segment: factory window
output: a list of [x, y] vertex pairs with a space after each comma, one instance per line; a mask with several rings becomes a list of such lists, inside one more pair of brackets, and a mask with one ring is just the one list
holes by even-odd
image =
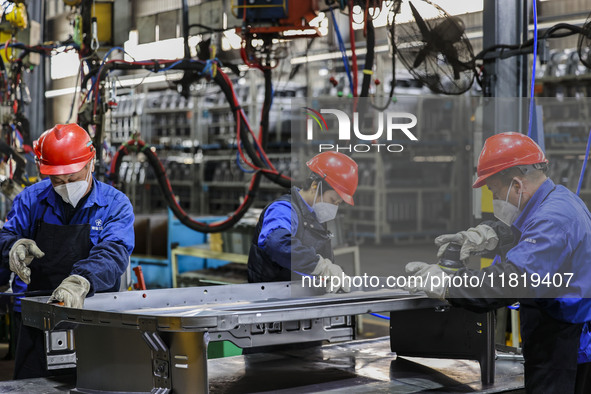
[[[51, 79], [54, 80], [72, 76], [75, 76], [78, 71], [80, 62], [78, 55], [76, 51], [67, 51], [69, 52], [60, 53], [54, 56], [51, 56]], [[62, 49], [64, 48], [59, 48], [58, 51]]]

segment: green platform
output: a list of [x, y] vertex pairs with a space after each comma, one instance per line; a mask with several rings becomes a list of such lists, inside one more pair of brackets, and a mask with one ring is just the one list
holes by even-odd
[[238, 347], [229, 341], [219, 341], [215, 342], [210, 342], [208, 345], [208, 359], [213, 359], [233, 356], [242, 355], [242, 348]]

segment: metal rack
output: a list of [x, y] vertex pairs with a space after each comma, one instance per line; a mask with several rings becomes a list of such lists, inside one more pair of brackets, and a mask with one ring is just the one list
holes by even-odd
[[[551, 98], [537, 98], [537, 102], [543, 113], [544, 120], [545, 148], [546, 154], [550, 163], [548, 175], [558, 184], [562, 184], [572, 191], [576, 191], [584, 159], [586, 145], [591, 125], [591, 101], [584, 97], [576, 98], [572, 97], [559, 100]], [[580, 196], [587, 205], [591, 206], [591, 172], [587, 170], [582, 185]]]
[[[40, 329], [52, 330], [66, 327], [75, 329], [77, 368], [77, 389], [101, 392], [183, 392], [208, 392], [208, 380], [206, 350], [208, 341], [230, 339], [244, 347], [250, 347], [321, 340], [340, 341], [353, 339], [351, 314], [363, 314], [370, 310], [376, 312], [431, 308], [441, 306], [442, 302], [394, 289], [355, 288], [353, 292], [341, 294], [323, 294], [323, 289], [303, 287], [297, 283], [278, 282], [274, 283], [203, 287], [196, 291], [192, 288], [97, 294], [87, 300], [83, 309], [66, 308], [47, 304], [47, 297], [29, 298], [23, 300], [23, 323]], [[104, 350], [105, 342], [113, 345]], [[104, 379], [105, 373], [112, 378]], [[132, 373], [136, 378], [128, 379]]]
[[[158, 149], [158, 154], [165, 167], [173, 189], [183, 209], [195, 214], [226, 214], [236, 208], [248, 187], [251, 175], [240, 170], [236, 164], [237, 156], [234, 118], [218, 87], [204, 85], [199, 87], [195, 95], [186, 99], [173, 90], [150, 90], [144, 85], [141, 92], [133, 90], [120, 91], [117, 108], [109, 112], [106, 124], [107, 141], [115, 148], [139, 134], [141, 138]], [[120, 177], [123, 181], [123, 190], [133, 203], [137, 213], [163, 212], [166, 208], [166, 203], [156, 181], [155, 175], [141, 155], [127, 155], [121, 166]], [[281, 113], [298, 90], [296, 86], [283, 84], [281, 91], [276, 92], [277, 97], [270, 118], [269, 152], [286, 150], [289, 146], [286, 125]], [[258, 117], [262, 104], [262, 88], [255, 73], [235, 83], [236, 93], [253, 127], [258, 124]], [[282, 188], [263, 178], [255, 206], [262, 207], [284, 192]], [[269, 153], [276, 167], [288, 175], [291, 170], [288, 155]]]
[[420, 96], [399, 98], [400, 106], [396, 110], [407, 110], [422, 119], [414, 130], [420, 142], [413, 144], [408, 144], [403, 152], [390, 156], [380, 153], [352, 154], [359, 166], [360, 182], [355, 197], [355, 207], [346, 207], [345, 226], [359, 236], [373, 239], [378, 244], [385, 238], [397, 243], [421, 241], [467, 225], [461, 213], [469, 200], [469, 189], [461, 183], [471, 177], [468, 152], [464, 148], [469, 141], [470, 125], [466, 125], [463, 119], [467, 119], [465, 106], [458, 105], [458, 101], [441, 97]]

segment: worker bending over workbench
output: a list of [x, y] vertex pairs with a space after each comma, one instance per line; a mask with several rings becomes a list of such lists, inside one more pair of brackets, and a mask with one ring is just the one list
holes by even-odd
[[[494, 215], [508, 227], [482, 224], [456, 234], [443, 235], [436, 239], [441, 254], [449, 242], [462, 244], [462, 258], [466, 258], [470, 253], [488, 251], [500, 254], [503, 258], [500, 262], [478, 271], [461, 268], [453, 273], [438, 265], [419, 262], [408, 263], [406, 272], [416, 277], [416, 286], [409, 286], [409, 291], [424, 291], [431, 297], [448, 300], [451, 304], [480, 312], [520, 302], [521, 332], [525, 365], [525, 386], [527, 393], [591, 393], [589, 374], [591, 355], [591, 335], [589, 331], [591, 318], [591, 267], [589, 260], [591, 253], [591, 214], [581, 199], [563, 186], [554, 184], [545, 174], [548, 162], [542, 150], [531, 138], [518, 133], [501, 133], [487, 139], [479, 158], [477, 168], [478, 178], [472, 187], [478, 188], [486, 184], [493, 195]], [[539, 282], [535, 278], [555, 278], [562, 274], [562, 286], [555, 280], [555, 288]], [[437, 285], [427, 277], [445, 279]]]
[[[13, 292], [44, 290], [52, 292], [49, 302], [61, 302], [65, 307], [82, 308], [85, 297], [96, 292], [118, 291], [122, 274], [129, 266], [129, 258], [134, 246], [134, 214], [130, 201], [123, 193], [93, 178], [95, 151], [89, 134], [77, 124], [57, 125], [42, 135], [35, 145], [40, 172], [50, 177], [26, 188], [15, 199], [4, 226], [0, 231], [0, 248], [3, 268], [8, 268], [18, 276], [13, 282]], [[43, 331], [20, 324], [16, 350], [15, 379], [32, 378], [50, 375], [47, 370]], [[18, 300], [14, 310], [20, 312], [20, 301]]]
[[[332, 237], [326, 226], [326, 222], [335, 219], [339, 204], [343, 202], [354, 206], [353, 196], [358, 184], [358, 170], [356, 162], [344, 154], [330, 151], [318, 154], [306, 163], [311, 172], [301, 189], [293, 186], [290, 194], [283, 195], [268, 205], [262, 212], [256, 227], [248, 258], [248, 282], [261, 282], [290, 281], [292, 271], [299, 275], [311, 275], [325, 277], [336, 276], [343, 279], [343, 269], [333, 262], [334, 256], [331, 241]], [[340, 287], [330, 288], [332, 284], [327, 284], [327, 291], [334, 292], [340, 290], [349, 291], [348, 281], [338, 280]]]

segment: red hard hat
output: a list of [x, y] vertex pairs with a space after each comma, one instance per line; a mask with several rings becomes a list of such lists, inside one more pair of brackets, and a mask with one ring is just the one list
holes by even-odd
[[87, 132], [77, 124], [68, 124], [66, 125], [57, 125], [43, 134], [38, 141], [38, 145], [40, 168], [40, 172], [45, 175], [61, 175], [75, 173], [81, 170], [95, 155], [95, 150], [92, 144], [92, 140]]
[[40, 137], [36, 140], [33, 141], [33, 151], [37, 159], [40, 159], [41, 155], [40, 147], [43, 142], [44, 139], [51, 130], [46, 130], [46, 131], [42, 133]]
[[332, 187], [347, 204], [354, 205], [353, 194], [355, 193], [358, 183], [358, 167], [356, 162], [352, 159], [344, 154], [337, 152], [332, 151], [321, 153], [309, 160], [306, 164], [311, 171], [320, 176]]
[[473, 188], [478, 188], [484, 185], [489, 177], [511, 167], [519, 165], [529, 165], [548, 162], [543, 151], [535, 141], [525, 135], [514, 132], [505, 132], [489, 137], [486, 141], [478, 159], [477, 171], [478, 179], [473, 183]]

